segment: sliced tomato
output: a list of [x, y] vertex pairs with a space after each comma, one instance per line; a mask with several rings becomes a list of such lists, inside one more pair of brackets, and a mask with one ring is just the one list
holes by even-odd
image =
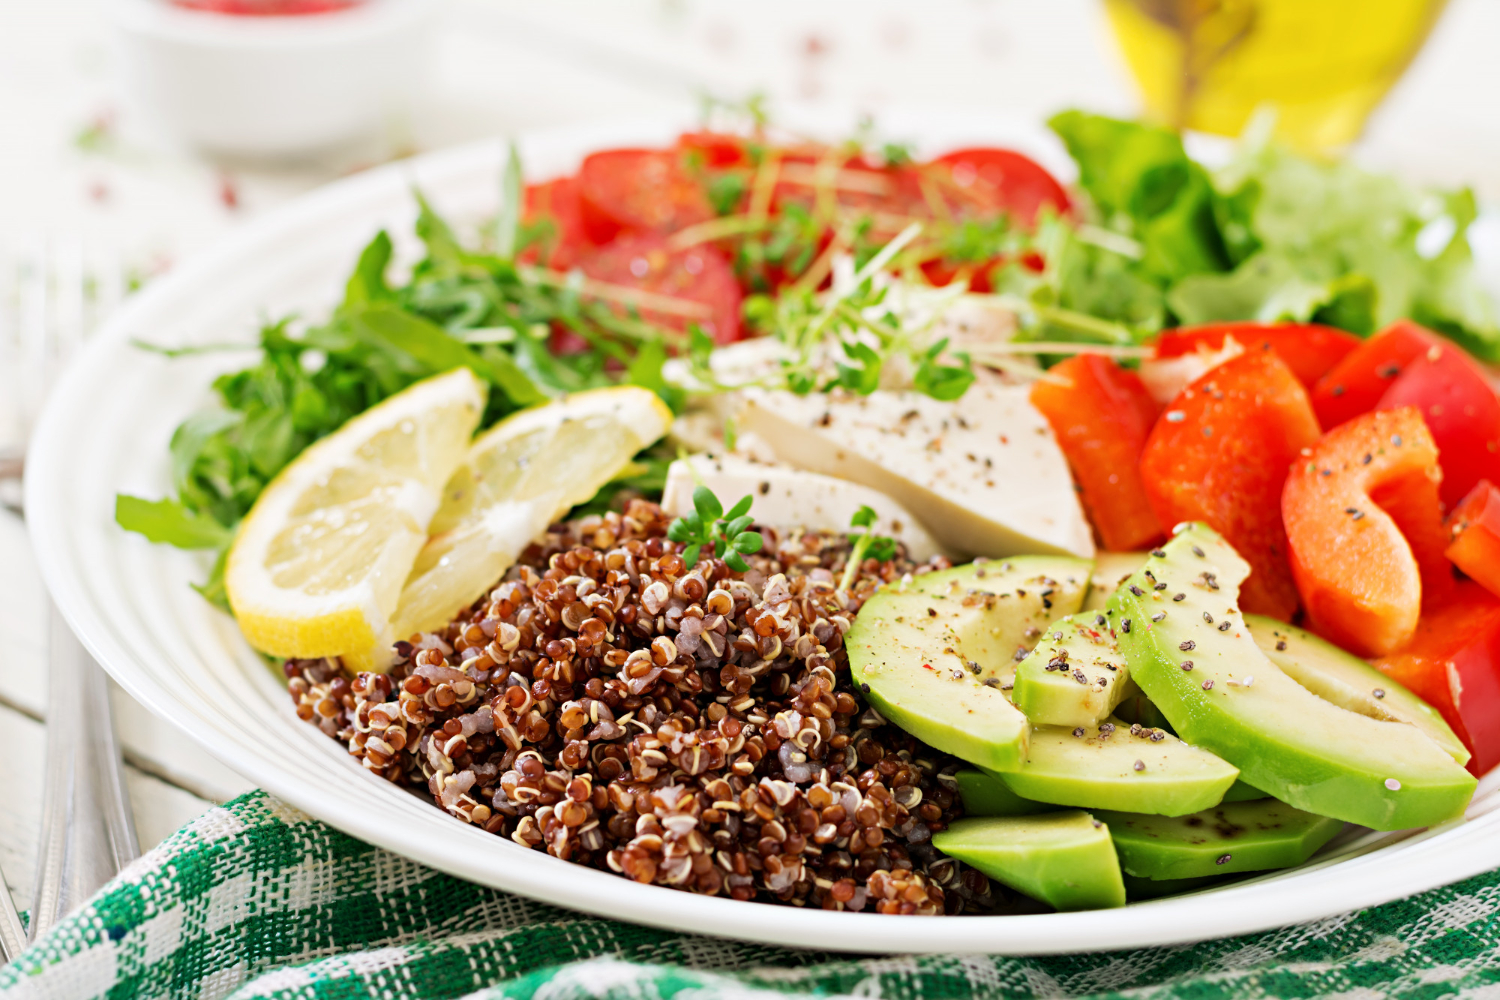
[[1500, 597], [1500, 491], [1489, 480], [1481, 480], [1450, 513], [1446, 525], [1451, 542], [1444, 554], [1463, 572], [1492, 593]]
[[1021, 225], [1032, 226], [1044, 205], [1065, 215], [1070, 209], [1070, 201], [1064, 188], [1047, 170], [1030, 158], [1010, 150], [988, 147], [974, 147], [952, 151], [925, 164], [923, 169], [935, 179], [942, 196], [959, 208], [960, 215], [966, 210], [973, 214], [1009, 213]]
[[1446, 543], [1438, 494], [1437, 450], [1420, 414], [1413, 408], [1367, 414], [1332, 430], [1294, 466], [1283, 493], [1281, 507], [1290, 547], [1291, 566], [1309, 621], [1321, 635], [1362, 655], [1385, 655], [1403, 646], [1413, 636], [1425, 600], [1429, 608], [1452, 593], [1451, 567], [1442, 553]]
[[590, 278], [673, 300], [670, 304], [644, 298], [636, 303], [620, 302], [622, 311], [633, 307], [643, 319], [671, 329], [685, 330], [695, 322], [720, 345], [737, 340], [741, 334], [740, 315], [741, 293], [730, 265], [716, 249], [705, 245], [678, 251], [669, 250], [663, 238], [654, 236], [624, 237], [607, 246], [593, 250], [579, 261], [579, 268]]
[[521, 262], [538, 264], [557, 270], [569, 270], [589, 245], [584, 233], [575, 178], [565, 177], [542, 183], [528, 185], [525, 190], [523, 219], [527, 224], [547, 223], [547, 231], [520, 255]]
[[1446, 505], [1456, 505], [1482, 478], [1500, 483], [1500, 402], [1479, 365], [1460, 348], [1450, 342], [1440, 342], [1409, 361], [1378, 403], [1380, 410], [1411, 406], [1419, 409], [1436, 444], [1442, 473], [1441, 497]]
[[704, 166], [718, 168], [745, 166], [750, 163], [746, 139], [739, 135], [701, 130], [692, 132], [686, 132], [680, 135], [677, 144], [680, 149], [701, 155]]
[[1159, 523], [1168, 528], [1184, 521], [1201, 520], [1225, 537], [1253, 569], [1241, 592], [1244, 609], [1289, 621], [1299, 603], [1287, 561], [1287, 545], [1280, 512], [1280, 499], [1291, 463], [1318, 439], [1319, 430], [1306, 393], [1291, 369], [1272, 352], [1254, 351], [1225, 362], [1184, 390], [1157, 420], [1142, 454], [1140, 468], [1146, 491]]
[[621, 234], [670, 233], [715, 216], [700, 180], [685, 168], [683, 151], [676, 149], [614, 149], [594, 153], [584, 159], [579, 172], [580, 205], [584, 230], [592, 242], [603, 245]]
[[1410, 643], [1400, 651], [1373, 661], [1373, 665], [1435, 707], [1473, 755], [1467, 766], [1474, 775], [1482, 775], [1500, 763], [1500, 599], [1474, 582], [1460, 582], [1449, 602], [1423, 616]]
[[1272, 350], [1278, 355], [1309, 390], [1313, 389], [1319, 379], [1363, 342], [1357, 336], [1334, 328], [1313, 324], [1238, 322], [1227, 322], [1171, 329], [1161, 333], [1156, 345], [1157, 358], [1173, 358], [1202, 351], [1217, 352], [1223, 348], [1226, 337], [1232, 337], [1247, 350]]
[[1049, 421], [1071, 468], [1091, 520], [1105, 549], [1119, 551], [1149, 548], [1164, 537], [1141, 480], [1139, 458], [1158, 412], [1136, 374], [1097, 354], [1079, 354], [1049, 370], [1059, 381], [1039, 381], [1033, 386], [1029, 399]]
[[1411, 361], [1443, 343], [1439, 336], [1408, 320], [1401, 320], [1388, 327], [1352, 351], [1321, 377], [1312, 394], [1313, 405], [1324, 428], [1330, 429], [1375, 408], [1397, 378]]

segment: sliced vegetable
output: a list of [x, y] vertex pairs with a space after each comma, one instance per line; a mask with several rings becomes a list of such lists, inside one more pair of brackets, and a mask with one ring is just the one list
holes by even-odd
[[1224, 536], [1253, 568], [1240, 597], [1246, 610], [1286, 620], [1294, 614], [1299, 603], [1287, 560], [1286, 536], [1280, 511], [1280, 500], [1288, 469], [1302, 449], [1315, 443], [1320, 433], [1306, 394], [1292, 370], [1273, 353], [1256, 351], [1228, 361], [1182, 392], [1157, 421], [1143, 452], [1139, 469], [1159, 524], [1170, 526], [1186, 521], [1202, 521]]
[[1380, 410], [1409, 406], [1419, 409], [1438, 449], [1442, 478], [1440, 494], [1445, 505], [1455, 505], [1484, 477], [1500, 483], [1500, 402], [1483, 371], [1462, 349], [1450, 342], [1436, 343], [1409, 362], [1378, 403]]
[[1314, 408], [1323, 427], [1329, 429], [1376, 408], [1410, 361], [1441, 345], [1441, 340], [1435, 334], [1406, 319], [1391, 325], [1347, 355], [1320, 378], [1311, 395]]
[[1424, 601], [1429, 608], [1452, 591], [1451, 571], [1443, 552], [1446, 543], [1437, 491], [1437, 451], [1420, 415], [1412, 408], [1366, 414], [1333, 430], [1293, 467], [1280, 505], [1290, 547], [1292, 571], [1314, 630], [1341, 646], [1367, 656], [1388, 654], [1404, 645], [1414, 633]]
[[603, 245], [623, 233], [646, 233], [667, 234], [715, 216], [701, 181], [686, 169], [682, 150], [615, 149], [593, 153], [583, 160], [578, 177], [583, 229], [594, 243]]
[[1284, 361], [1304, 386], [1311, 391], [1319, 379], [1362, 343], [1358, 337], [1341, 330], [1315, 324], [1236, 322], [1224, 322], [1172, 329], [1162, 333], [1157, 343], [1157, 358], [1173, 358], [1202, 351], [1221, 351], [1227, 337], [1232, 337], [1246, 350], [1271, 350]]
[[1024, 226], [1032, 226], [1043, 208], [1049, 208], [1061, 216], [1069, 211], [1070, 201], [1064, 188], [1046, 169], [1026, 156], [1010, 150], [988, 147], [975, 147], [952, 151], [929, 162], [923, 171], [935, 180], [943, 199], [982, 213], [1005, 213]]
[[1172, 880], [1291, 867], [1302, 863], [1343, 829], [1342, 821], [1303, 811], [1269, 798], [1220, 805], [1193, 814], [1176, 817], [1100, 811], [1095, 816], [1108, 826], [1123, 871], [1138, 877]]
[[1452, 599], [1423, 616], [1411, 641], [1401, 651], [1373, 661], [1373, 665], [1435, 707], [1473, 754], [1467, 766], [1475, 776], [1484, 774], [1500, 763], [1500, 599], [1475, 583], [1466, 581], [1458, 584]]
[[636, 302], [623, 301], [621, 312], [636, 313], [645, 321], [670, 329], [686, 330], [696, 323], [719, 344], [734, 342], [741, 336], [740, 313], [741, 292], [729, 264], [717, 250], [705, 245], [674, 251], [658, 236], [624, 237], [585, 255], [577, 264], [586, 275], [604, 282], [635, 288], [648, 294]]
[[564, 177], [542, 183], [529, 185], [525, 188], [523, 226], [530, 243], [518, 257], [522, 262], [539, 264], [558, 271], [569, 270], [589, 245], [584, 231], [578, 195], [578, 184], [576, 178]]
[[1080, 354], [1050, 369], [1057, 378], [1037, 382], [1031, 390], [1030, 401], [1047, 418], [1064, 453], [1081, 492], [1086, 509], [1105, 549], [1116, 551], [1148, 548], [1164, 536], [1141, 478], [1138, 461], [1157, 416], [1157, 406], [1145, 391], [1139, 376], [1098, 354]]
[[1446, 527], [1452, 540], [1444, 553], [1460, 570], [1492, 593], [1500, 596], [1500, 492], [1489, 480], [1481, 480], [1457, 506], [1448, 517]]

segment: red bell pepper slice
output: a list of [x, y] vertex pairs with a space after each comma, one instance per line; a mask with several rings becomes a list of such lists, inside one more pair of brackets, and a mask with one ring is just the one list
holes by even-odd
[[1447, 527], [1452, 540], [1445, 555], [1468, 576], [1494, 594], [1500, 597], [1500, 490], [1487, 480], [1481, 480], [1448, 516]]
[[1408, 320], [1400, 320], [1378, 333], [1346, 356], [1320, 378], [1311, 395], [1314, 408], [1324, 428], [1329, 429], [1376, 408], [1395, 380], [1411, 361], [1444, 342], [1438, 335]]
[[1281, 508], [1290, 547], [1291, 567], [1311, 625], [1323, 636], [1362, 655], [1385, 655], [1403, 646], [1414, 635], [1424, 603], [1430, 608], [1452, 593], [1452, 571], [1442, 552], [1447, 543], [1437, 491], [1437, 450], [1419, 413], [1411, 408], [1367, 414], [1330, 431], [1305, 457], [1294, 464], [1283, 493]]
[[1446, 505], [1455, 506], [1482, 478], [1500, 483], [1500, 401], [1482, 369], [1459, 347], [1449, 342], [1439, 342], [1409, 361], [1381, 399], [1377, 408], [1386, 410], [1409, 405], [1419, 409], [1436, 444], [1442, 473], [1441, 498]]
[[1182, 392], [1156, 422], [1142, 455], [1140, 468], [1146, 491], [1159, 523], [1169, 527], [1185, 520], [1202, 520], [1224, 537], [1253, 568], [1242, 589], [1243, 609], [1288, 621], [1298, 608], [1298, 596], [1287, 561], [1287, 540], [1281, 517], [1280, 497], [1292, 462], [1319, 438], [1319, 429], [1306, 392], [1290, 368], [1272, 352], [1254, 351], [1239, 356], [1213, 369]]
[[1468, 581], [1458, 584], [1453, 596], [1444, 606], [1424, 615], [1411, 642], [1402, 651], [1373, 661], [1373, 665], [1435, 707], [1473, 755], [1467, 768], [1476, 775], [1483, 775], [1500, 762], [1500, 599], [1475, 583]]
[[1278, 355], [1310, 391], [1319, 379], [1362, 343], [1357, 336], [1338, 329], [1314, 324], [1240, 322], [1224, 322], [1165, 330], [1159, 337], [1156, 346], [1157, 358], [1172, 358], [1200, 351], [1215, 352], [1222, 349], [1226, 336], [1232, 336], [1246, 350], [1270, 350]]
[[1137, 463], [1158, 411], [1135, 373], [1122, 368], [1112, 360], [1096, 354], [1079, 354], [1049, 370], [1056, 380], [1038, 381], [1031, 390], [1031, 401], [1049, 421], [1072, 470], [1092, 522], [1105, 549], [1119, 552], [1151, 547], [1165, 536], [1148, 501]]

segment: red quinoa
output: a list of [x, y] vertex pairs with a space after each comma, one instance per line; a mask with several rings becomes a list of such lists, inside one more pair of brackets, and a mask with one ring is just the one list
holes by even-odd
[[397, 662], [387, 675], [362, 673], [351, 679], [331, 660], [290, 660], [285, 667], [298, 714], [341, 741], [376, 775], [427, 794], [449, 814], [528, 847], [644, 882], [740, 899], [888, 913], [933, 914], [991, 909], [998, 894], [982, 874], [936, 852], [929, 838], [962, 813], [953, 775], [960, 765], [885, 721], [851, 684], [843, 638], [860, 606], [880, 584], [949, 564], [866, 560], [849, 592], [836, 589], [850, 548], [846, 536], [762, 531], [767, 543], [743, 575], [712, 558], [689, 568], [665, 533], [670, 519], [655, 504], [633, 500], [626, 510], [553, 527], [492, 591], [443, 630], [396, 644]]

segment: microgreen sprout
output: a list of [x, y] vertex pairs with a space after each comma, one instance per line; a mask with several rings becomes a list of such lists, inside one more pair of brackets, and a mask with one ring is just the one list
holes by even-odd
[[697, 564], [701, 552], [706, 548], [736, 571], [745, 572], [749, 567], [744, 556], [761, 550], [763, 539], [759, 533], [747, 530], [753, 520], [749, 513], [753, 496], [746, 494], [726, 512], [717, 496], [706, 486], [698, 485], [693, 492], [694, 512], [674, 520], [668, 528], [667, 537], [674, 542], [689, 543], [681, 556], [690, 567]]
[[891, 561], [896, 555], [896, 543], [893, 538], [876, 535], [874, 529], [878, 516], [875, 509], [863, 504], [851, 518], [850, 524], [852, 528], [863, 529], [859, 534], [853, 536], [853, 544], [839, 588], [847, 591], [852, 585], [860, 567], [866, 558], [873, 558], [881, 562]]

